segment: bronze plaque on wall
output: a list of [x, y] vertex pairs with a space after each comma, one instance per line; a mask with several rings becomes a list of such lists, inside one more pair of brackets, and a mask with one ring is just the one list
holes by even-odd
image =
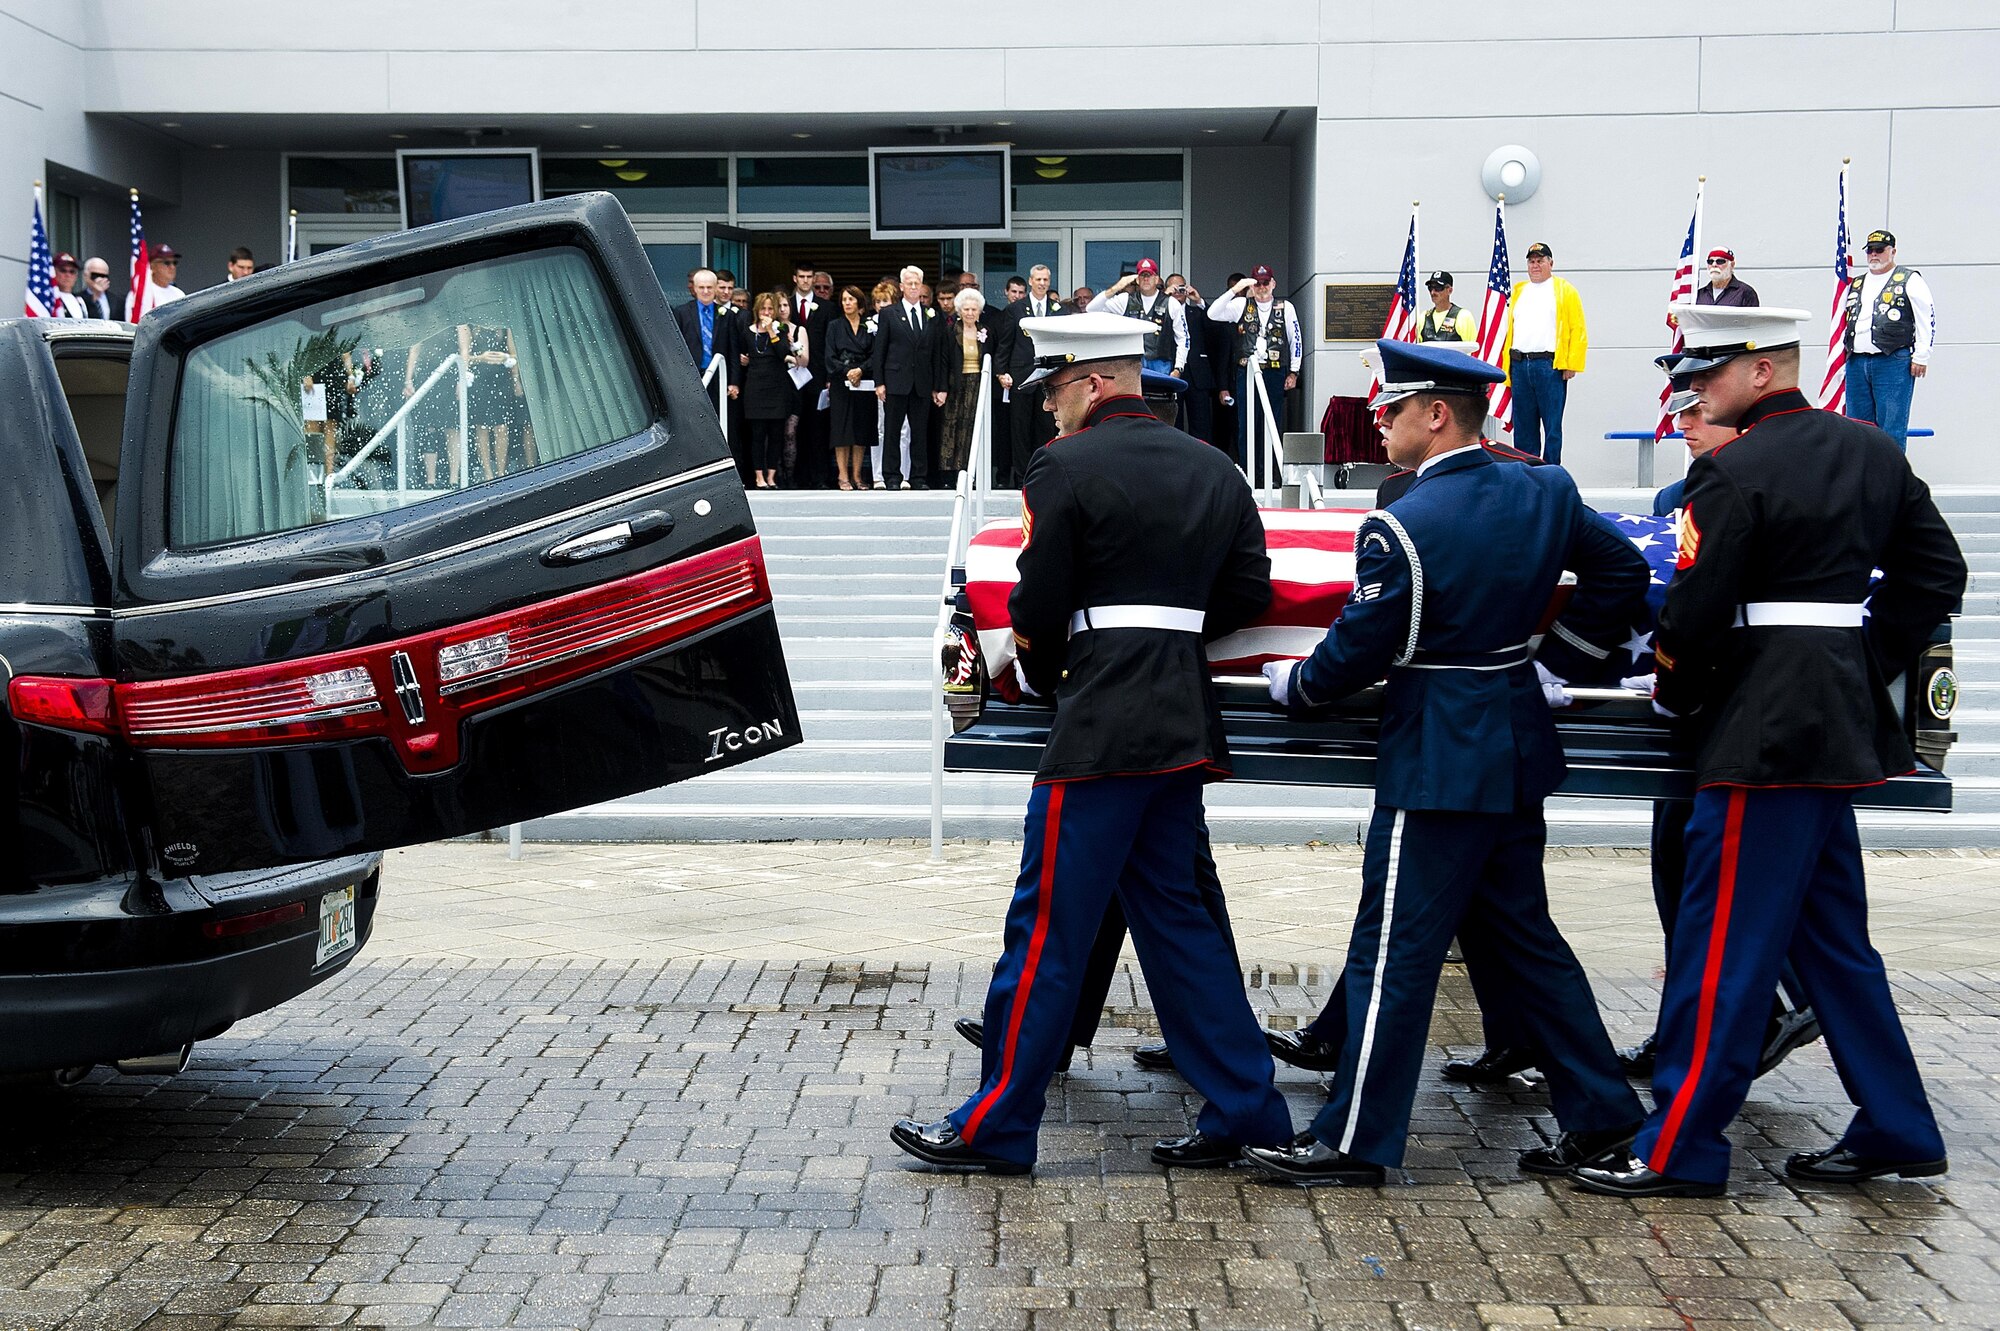
[[1395, 283], [1325, 283], [1323, 293], [1323, 341], [1373, 341], [1379, 338], [1396, 292]]

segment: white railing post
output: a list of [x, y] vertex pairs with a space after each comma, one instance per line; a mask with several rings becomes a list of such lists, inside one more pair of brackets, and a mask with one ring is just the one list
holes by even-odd
[[[1255, 399], [1255, 406], [1245, 403], [1246, 409], [1252, 411], [1246, 443], [1246, 461], [1253, 490], [1262, 490], [1267, 500], [1274, 500], [1282, 495], [1283, 473], [1281, 438], [1273, 409], [1266, 392], [1261, 370], [1248, 366], [1252, 371], [1246, 375], [1250, 396]], [[1261, 486], [1255, 484], [1260, 462], [1265, 484]], [[1260, 432], [1263, 447], [1259, 449], [1256, 445]]]
[[727, 409], [727, 390], [728, 378], [723, 357], [719, 353], [712, 356], [702, 375], [702, 385], [706, 393], [713, 382], [719, 423], [725, 444], [729, 442], [729, 415]]
[[455, 459], [458, 467], [456, 483], [459, 488], [469, 488], [471, 484], [469, 469], [470, 452], [468, 398], [467, 393], [470, 374], [469, 367], [461, 366], [457, 381], [457, 400], [459, 427], [458, 440]]
[[[440, 364], [356, 454], [337, 471], [325, 477], [323, 482], [329, 503], [335, 484], [355, 472], [389, 434], [395, 431], [399, 495], [406, 491], [407, 449], [407, 422], [410, 415], [447, 371], [459, 365], [458, 353], [452, 353]], [[463, 392], [461, 388], [461, 422], [463, 422]]]
[[944, 648], [957, 597], [952, 571], [963, 562], [971, 533], [968, 529], [968, 482], [962, 479], [954, 497], [937, 621], [934, 626], [929, 671], [932, 679], [931, 700], [931, 863], [944, 862], [943, 845], [944, 762], [948, 718], [942, 691], [941, 674]]
[[972, 519], [975, 529], [984, 525], [990, 480], [992, 416], [990, 401], [992, 357], [987, 353], [982, 358], [972, 443], [968, 459], [968, 467], [972, 474]]

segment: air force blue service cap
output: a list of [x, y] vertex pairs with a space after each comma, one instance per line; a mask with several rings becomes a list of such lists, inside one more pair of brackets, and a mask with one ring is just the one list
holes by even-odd
[[1416, 343], [1385, 339], [1376, 342], [1380, 365], [1381, 386], [1368, 405], [1375, 411], [1420, 392], [1433, 392], [1483, 395], [1491, 385], [1504, 382], [1505, 373], [1452, 343]]
[[1149, 399], [1176, 399], [1187, 391], [1188, 385], [1184, 380], [1167, 373], [1146, 369], [1142, 369], [1142, 394]]
[[1769, 307], [1735, 307], [1677, 302], [1670, 306], [1683, 340], [1683, 350], [1655, 358], [1655, 365], [1672, 376], [1683, 376], [1706, 371], [1748, 352], [1777, 350], [1801, 344], [1800, 324], [1813, 316], [1804, 310]]
[[1019, 325], [1032, 341], [1036, 367], [1023, 386], [1038, 383], [1062, 366], [1114, 359], [1142, 359], [1146, 337], [1158, 331], [1149, 321], [1103, 312], [1088, 312], [1060, 317], [1024, 318]]

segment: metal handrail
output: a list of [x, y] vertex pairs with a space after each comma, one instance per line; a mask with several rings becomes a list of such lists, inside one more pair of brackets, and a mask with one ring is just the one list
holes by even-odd
[[[1264, 426], [1261, 451], [1253, 447], [1246, 449], [1247, 478], [1254, 489], [1261, 490], [1267, 501], [1274, 501], [1282, 495], [1283, 465], [1280, 447], [1281, 436], [1274, 412], [1264, 385], [1262, 370], [1258, 367], [1246, 367], [1249, 392], [1256, 400], [1258, 410], [1246, 425], [1246, 432], [1254, 439], [1259, 433], [1255, 427], [1260, 416]], [[1254, 460], [1260, 451], [1263, 458], [1265, 483], [1262, 487], [1256, 486]]]
[[728, 379], [723, 356], [718, 353], [713, 355], [701, 377], [701, 385], [707, 394], [712, 382], [717, 383], [717, 390], [714, 395], [723, 440], [727, 445], [729, 437], [729, 414], [727, 408], [727, 389]]
[[[992, 436], [991, 388], [992, 384], [992, 356], [982, 355], [973, 437], [966, 468], [955, 489], [938, 615], [932, 636], [931, 669], [941, 671], [945, 643], [956, 602], [955, 570], [964, 564], [972, 535], [984, 525]], [[943, 863], [943, 815], [945, 742], [949, 724], [940, 681], [931, 691], [931, 863]]]
[[[324, 488], [329, 499], [336, 484], [350, 475], [362, 464], [393, 430], [396, 434], [394, 452], [398, 494], [407, 493], [407, 418], [447, 370], [460, 366], [460, 356], [455, 352], [448, 355], [404, 403], [355, 455], [350, 462], [323, 480]], [[458, 389], [461, 422], [460, 451], [463, 455], [466, 410], [464, 385], [460, 382]]]

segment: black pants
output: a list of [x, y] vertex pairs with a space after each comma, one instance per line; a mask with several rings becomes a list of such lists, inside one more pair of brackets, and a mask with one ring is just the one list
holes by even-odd
[[786, 421], [782, 419], [752, 419], [747, 422], [749, 437], [751, 464], [756, 473], [776, 471], [782, 463]]
[[927, 483], [929, 431], [932, 403], [928, 393], [913, 392], [906, 394], [888, 393], [884, 400], [884, 426], [883, 479], [889, 487], [896, 488], [904, 478], [900, 474], [900, 434], [906, 419], [911, 432], [910, 482], [915, 488]]
[[1034, 450], [1044, 445], [1054, 437], [1055, 427], [1053, 415], [1043, 409], [1043, 394], [1039, 385], [1032, 388], [1015, 388], [1010, 392], [1009, 419], [1010, 461], [1008, 483], [1009, 487], [1018, 487], [1023, 481]]
[[1196, 438], [1209, 443], [1214, 443], [1214, 398], [1211, 390], [1191, 388], [1184, 398], [1186, 432]]

